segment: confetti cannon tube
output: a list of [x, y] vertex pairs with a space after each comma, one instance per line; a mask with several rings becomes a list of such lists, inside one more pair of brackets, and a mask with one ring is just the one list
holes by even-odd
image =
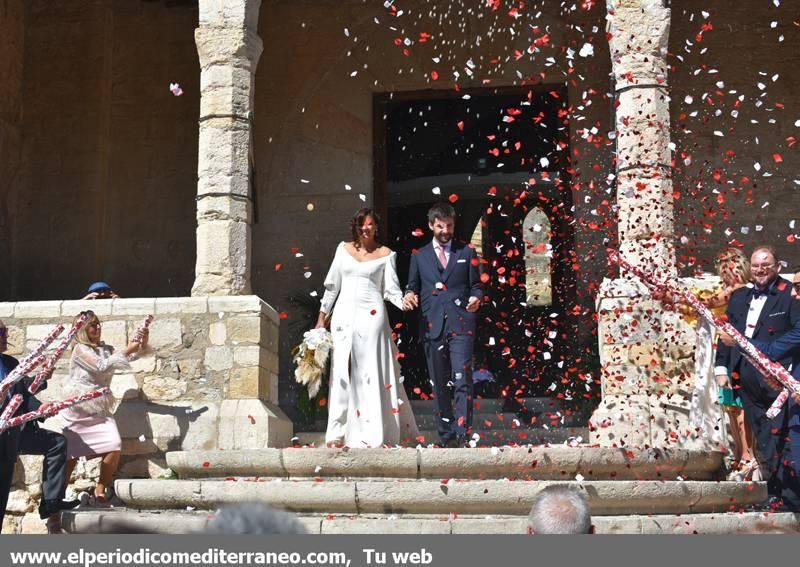
[[63, 354], [79, 331], [85, 324], [88, 316], [85, 314], [78, 318], [66, 336], [61, 341], [52, 355], [45, 363], [29, 387], [29, 393], [34, 394], [40, 389], [41, 385], [47, 378], [54, 368], [57, 361]]
[[16, 368], [8, 375], [0, 386], [0, 398], [7, 396], [9, 390], [13, 385], [37, 366], [45, 361], [43, 354], [46, 349], [64, 330], [64, 325], [58, 324], [51, 331], [31, 352], [21, 360]]
[[780, 408], [790, 395], [796, 402], [800, 404], [800, 381], [796, 380], [783, 366], [776, 362], [772, 361], [752, 345], [749, 340], [729, 323], [715, 317], [711, 311], [696, 297], [688, 291], [677, 290], [672, 286], [664, 282], [658, 282], [637, 268], [622, 259], [615, 251], [610, 251], [610, 259], [615, 262], [622, 268], [632, 273], [649, 286], [657, 290], [678, 295], [702, 317], [721, 331], [731, 336], [740, 348], [743, 354], [748, 360], [762, 375], [766, 384], [773, 389], [780, 392], [779, 396], [767, 412], [768, 417], [773, 418], [780, 412]]
[[134, 335], [134, 341], [141, 342], [144, 331], [147, 330], [154, 319], [154, 315], [147, 315], [140, 326], [137, 329]]
[[88, 400], [97, 398], [109, 392], [109, 388], [105, 387], [78, 396], [54, 403], [45, 411], [38, 410], [29, 412], [12, 418], [6, 422], [0, 423], [0, 435], [11, 428], [20, 426], [25, 423], [38, 419], [50, 417], [66, 408]]
[[37, 366], [45, 362], [46, 360], [44, 356], [39, 355], [34, 358], [26, 357], [0, 384], [0, 399], [7, 397], [9, 391], [16, 383], [22, 379], [32, 370]]
[[23, 401], [23, 395], [18, 393], [13, 396], [9, 401], [3, 411], [0, 415], [0, 427], [11, 419], [14, 414], [18, 409]]

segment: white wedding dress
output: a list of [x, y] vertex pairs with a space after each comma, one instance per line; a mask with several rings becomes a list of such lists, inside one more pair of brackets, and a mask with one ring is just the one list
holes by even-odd
[[402, 309], [402, 295], [396, 270], [396, 256], [394, 252], [385, 257], [361, 262], [348, 253], [343, 241], [337, 247], [331, 267], [325, 280], [325, 292], [321, 302], [320, 311], [331, 315], [331, 330], [333, 346], [328, 405], [329, 413], [326, 442], [343, 442], [350, 447], [379, 447], [383, 445], [416, 445], [418, 432], [413, 414], [403, 385], [400, 380], [400, 368], [397, 358], [397, 348], [392, 338], [385, 300]]

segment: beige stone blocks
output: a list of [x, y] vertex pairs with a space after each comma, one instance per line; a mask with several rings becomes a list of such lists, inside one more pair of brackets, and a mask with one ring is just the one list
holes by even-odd
[[207, 348], [205, 352], [204, 363], [208, 369], [218, 371], [229, 370], [233, 365], [233, 352], [231, 348], [224, 346], [216, 346]]
[[155, 298], [123, 298], [112, 300], [112, 315], [118, 316], [125, 315], [139, 315], [143, 317], [155, 313]]
[[11, 302], [0, 302], [0, 319], [5, 318], [10, 318], [14, 316], [14, 311], [17, 303]]
[[157, 315], [166, 314], [202, 314], [208, 312], [208, 297], [182, 297], [180, 298], [156, 298], [155, 303], [155, 312]]
[[182, 328], [180, 319], [171, 319], [155, 318], [150, 327], [149, 338], [149, 344], [151, 348], [159, 351], [170, 350], [175, 350], [182, 347]]
[[19, 319], [41, 319], [46, 318], [48, 319], [59, 318], [61, 314], [61, 301], [39, 301], [37, 302], [16, 302], [14, 310], [14, 318]]
[[262, 338], [267, 335], [267, 319], [255, 316], [247, 316], [243, 317], [232, 317], [227, 319], [226, 324], [227, 335], [229, 339], [234, 345], [242, 343], [251, 343], [258, 344]]

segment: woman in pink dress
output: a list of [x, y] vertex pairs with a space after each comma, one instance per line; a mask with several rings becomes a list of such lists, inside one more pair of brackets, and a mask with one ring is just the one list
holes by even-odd
[[[68, 461], [66, 471], [68, 481], [79, 457], [102, 458], [99, 479], [95, 488], [96, 501], [103, 504], [108, 498], [107, 492], [119, 463], [121, 448], [121, 438], [113, 416], [114, 396], [109, 392], [102, 396], [63, 410], [60, 414], [65, 423], [63, 434], [67, 440]], [[146, 330], [140, 333], [120, 352], [115, 352], [113, 348], [101, 341], [101, 324], [97, 316], [91, 311], [87, 311], [88, 318], [83, 328], [78, 332], [70, 363], [70, 375], [63, 389], [66, 397], [77, 396], [109, 385], [116, 370], [130, 370], [130, 362], [147, 344], [148, 334]]]

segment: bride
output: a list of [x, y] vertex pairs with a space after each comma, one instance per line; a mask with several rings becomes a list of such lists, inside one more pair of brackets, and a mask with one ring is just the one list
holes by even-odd
[[351, 221], [352, 242], [342, 242], [337, 246], [332, 264], [325, 280], [325, 292], [321, 302], [317, 328], [325, 326], [330, 321], [333, 346], [326, 439], [326, 446], [379, 447], [383, 445], [416, 444], [417, 427], [400, 375], [396, 346], [391, 335], [385, 300], [402, 309], [402, 295], [396, 271], [396, 254], [377, 240], [380, 217], [370, 208], [361, 208]]

